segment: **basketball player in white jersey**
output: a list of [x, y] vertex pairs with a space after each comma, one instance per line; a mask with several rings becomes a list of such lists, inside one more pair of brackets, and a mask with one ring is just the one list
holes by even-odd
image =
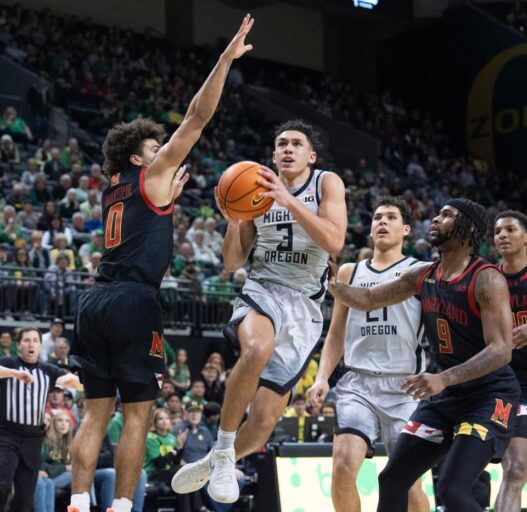
[[[388, 455], [417, 403], [400, 388], [407, 374], [417, 373], [423, 370], [423, 361], [419, 344], [423, 333], [420, 301], [413, 297], [396, 305], [369, 312], [356, 311], [335, 300], [330, 327], [324, 345], [317, 377], [309, 392], [309, 398], [312, 403], [321, 405], [329, 390], [328, 379], [343, 355], [348, 371], [337, 383], [337, 428], [333, 443], [332, 501], [336, 512], [360, 512], [361, 506], [356, 481], [359, 470], [366, 456], [372, 456], [374, 443], [379, 438], [383, 441]], [[387, 196], [377, 202], [372, 219], [371, 232], [374, 247], [372, 259], [343, 265], [338, 271], [338, 280], [358, 286], [369, 287], [391, 280], [418, 260], [402, 255], [403, 240], [410, 232], [408, 208], [402, 198]], [[409, 512], [429, 512], [429, 504], [419, 479], [409, 492]]]
[[[343, 247], [347, 225], [344, 184], [336, 174], [314, 169], [319, 137], [312, 127], [300, 121], [289, 121], [276, 128], [273, 160], [278, 170], [278, 175], [268, 169], [262, 169], [260, 183], [269, 190], [262, 195], [274, 198], [274, 204], [267, 213], [251, 222], [235, 220], [222, 211], [229, 224], [223, 247], [225, 269], [234, 270], [244, 265], [253, 250], [251, 272], [235, 305], [232, 317], [224, 332], [227, 338], [240, 347], [240, 356], [228, 379], [217, 442], [214, 448], [204, 459], [185, 466], [175, 475], [171, 486], [179, 493], [191, 492], [203, 487], [210, 478], [208, 492], [214, 500], [226, 503], [235, 502], [240, 494], [234, 472], [235, 460], [244, 457], [264, 445], [285, 408], [292, 390], [303, 373], [322, 331], [323, 321], [320, 304], [325, 296], [329, 256], [338, 254]], [[248, 420], [240, 427], [241, 420], [250, 403]]]

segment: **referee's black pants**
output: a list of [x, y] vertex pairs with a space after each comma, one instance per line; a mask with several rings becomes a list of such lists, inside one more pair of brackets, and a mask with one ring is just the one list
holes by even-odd
[[32, 512], [33, 497], [36, 486], [40, 464], [40, 453], [42, 441], [41, 437], [20, 436], [14, 433], [1, 432], [0, 437], [0, 512], [6, 512], [7, 508], [7, 500], [14, 484], [14, 495], [9, 507], [10, 512]]

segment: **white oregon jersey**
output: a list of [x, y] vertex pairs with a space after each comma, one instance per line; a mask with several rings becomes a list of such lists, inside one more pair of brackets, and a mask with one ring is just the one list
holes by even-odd
[[[419, 344], [424, 332], [420, 301], [414, 296], [402, 302], [380, 309], [366, 312], [349, 308], [345, 344], [344, 360], [347, 367], [360, 371], [387, 374], [413, 374], [423, 370], [422, 350]], [[364, 260], [356, 263], [350, 282], [353, 286], [372, 287], [395, 279], [408, 267], [418, 261], [413, 258], [407, 257], [381, 271], [374, 269], [370, 264], [370, 260]]]
[[[323, 299], [326, 289], [329, 254], [315, 243], [287, 209], [280, 206], [275, 202], [271, 208], [263, 215], [253, 220], [257, 231], [249, 278], [256, 281], [270, 281], [297, 290], [318, 301]], [[321, 192], [322, 177], [328, 172], [318, 170], [312, 170], [307, 180], [303, 185], [287, 189], [314, 214], [318, 214]]]

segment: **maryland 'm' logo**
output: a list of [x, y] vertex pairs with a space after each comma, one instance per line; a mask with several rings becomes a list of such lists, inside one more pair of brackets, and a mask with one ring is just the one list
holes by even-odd
[[160, 336], [158, 332], [152, 330], [152, 343], [150, 348], [149, 355], [155, 357], [164, 358], [164, 341], [163, 336]]
[[508, 428], [508, 424], [510, 415], [512, 408], [512, 403], [507, 403], [506, 407], [501, 399], [496, 398], [496, 405], [495, 410], [491, 418], [491, 420], [501, 425], [505, 428]]

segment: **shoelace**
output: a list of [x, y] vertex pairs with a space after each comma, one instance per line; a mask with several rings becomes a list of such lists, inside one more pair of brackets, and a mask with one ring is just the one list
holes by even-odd
[[233, 469], [233, 463], [230, 459], [228, 455], [223, 453], [217, 453], [216, 456], [218, 460], [214, 466], [214, 470], [217, 475], [216, 480], [223, 482], [234, 481], [235, 477]]

